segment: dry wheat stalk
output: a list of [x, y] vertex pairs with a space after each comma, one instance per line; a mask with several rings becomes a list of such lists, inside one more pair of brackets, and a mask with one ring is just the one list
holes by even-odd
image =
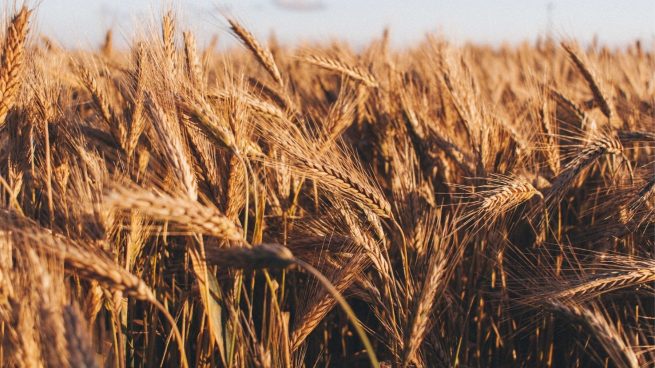
[[604, 115], [608, 118], [612, 118], [612, 110], [608, 101], [602, 92], [597, 82], [593, 72], [589, 69], [588, 64], [584, 62], [572, 46], [562, 42], [562, 46], [576, 66], [588, 84], [596, 101]]
[[618, 132], [618, 135], [621, 141], [630, 142], [655, 142], [655, 132], [639, 131], [622, 131], [624, 130]]
[[197, 54], [195, 37], [192, 32], [188, 31], [187, 32], [183, 32], [183, 36], [185, 49], [185, 55], [186, 67], [187, 75], [192, 84], [198, 88], [202, 87], [202, 70], [199, 59]]
[[[160, 147], [166, 154], [170, 163], [174, 168], [171, 173], [179, 180], [181, 188], [189, 199], [196, 200], [198, 196], [198, 183], [193, 165], [193, 160], [190, 156], [189, 149], [184, 136], [182, 132], [182, 128], [176, 110], [168, 111], [164, 109], [164, 105], [156, 101], [148, 94], [146, 94], [146, 104], [149, 110], [153, 125], [155, 131], [159, 140]], [[169, 108], [174, 109], [174, 106], [168, 106]]]
[[351, 66], [337, 59], [314, 55], [308, 55], [300, 59], [303, 61], [318, 66], [327, 70], [338, 72], [363, 83], [369, 87], [374, 88], [379, 86], [379, 84], [373, 75], [355, 66]]
[[102, 289], [97, 281], [91, 281], [91, 284], [89, 288], [88, 293], [83, 306], [84, 308], [84, 316], [87, 321], [89, 325], [93, 325], [95, 321], [98, 314], [102, 308], [104, 300], [104, 294]]
[[104, 57], [108, 59], [111, 59], [114, 47], [113, 46], [113, 33], [112, 29], [108, 29], [105, 35], [104, 43], [102, 44], [101, 48], [101, 52]]
[[210, 265], [216, 265], [223, 268], [248, 269], [277, 268], [284, 268], [289, 266], [294, 262], [294, 257], [291, 251], [287, 248], [281, 245], [272, 243], [264, 243], [249, 247], [210, 248], [205, 251], [207, 252], [205, 261]]
[[582, 108], [565, 96], [559, 91], [551, 87], [550, 90], [550, 95], [556, 102], [558, 104], [566, 109], [570, 113], [574, 115], [584, 127], [585, 122], [589, 119], [587, 115]]
[[285, 112], [281, 110], [276, 106], [265, 101], [260, 100], [245, 93], [236, 94], [220, 91], [213, 91], [213, 93], [207, 96], [208, 99], [213, 100], [229, 101], [231, 99], [242, 102], [255, 113], [260, 114], [263, 118], [283, 121], [287, 121], [290, 119]]
[[234, 19], [229, 18], [228, 21], [233, 32], [241, 41], [255, 56], [258, 61], [280, 86], [284, 86], [284, 81], [283, 81], [277, 65], [270, 51], [259, 44], [259, 43], [252, 34]]
[[136, 299], [151, 303], [166, 316], [171, 325], [177, 341], [183, 367], [188, 367], [184, 344], [182, 337], [173, 318], [168, 311], [158, 300], [152, 290], [143, 280], [99, 254], [88, 249], [63, 236], [54, 233], [35, 224], [30, 220], [18, 217], [16, 214], [2, 210], [1, 214], [4, 221], [3, 227], [12, 226], [14, 241], [23, 244], [35, 245], [40, 250], [56, 257], [61, 257], [67, 270], [72, 271], [81, 277], [91, 280], [95, 280], [118, 293], [124, 293]]
[[6, 115], [15, 103], [15, 99], [19, 89], [23, 66], [25, 49], [25, 42], [28, 30], [28, 19], [31, 12], [24, 5], [19, 12], [14, 16], [10, 23], [7, 33], [0, 61], [0, 126], [4, 125]]
[[132, 105], [129, 129], [126, 141], [126, 150], [129, 158], [131, 157], [137, 147], [139, 139], [145, 127], [146, 123], [144, 113], [144, 95], [145, 63], [145, 47], [143, 43], [139, 43], [134, 54], [134, 61], [135, 65], [134, 76], [134, 97]]
[[227, 126], [227, 124], [219, 120], [211, 108], [205, 101], [189, 99], [179, 101], [178, 104], [180, 108], [189, 118], [188, 122], [195, 125], [209, 138], [218, 145], [231, 150], [237, 154], [241, 151], [236, 144], [236, 140], [233, 133]]
[[127, 131], [116, 113], [110, 104], [107, 96], [103, 90], [99, 87], [96, 79], [86, 67], [81, 64], [77, 64], [77, 69], [82, 83], [89, 92], [95, 105], [104, 121], [108, 124], [111, 133], [115, 141], [119, 146], [124, 148], [127, 138]]
[[166, 68], [172, 77], [177, 71], [177, 56], [175, 44], [175, 23], [173, 11], [169, 11], [162, 18], [162, 37], [164, 56], [165, 58]]
[[83, 368], [94, 368], [99, 367], [95, 359], [95, 353], [90, 343], [92, 341], [88, 333], [88, 329], [78, 308], [75, 306], [65, 306], [63, 315], [66, 328], [66, 335], [69, 359], [71, 366]]
[[522, 176], [518, 176], [510, 178], [505, 178], [501, 176], [496, 176], [491, 179], [491, 184], [482, 185], [480, 189], [487, 189], [478, 191], [474, 194], [482, 196], [480, 203], [476, 202], [475, 207], [476, 216], [490, 216], [495, 218], [507, 212], [535, 196], [543, 197], [540, 191], [535, 188], [527, 179]]
[[50, 343], [42, 347], [42, 351], [45, 360], [49, 366], [65, 366], [69, 365], [68, 349], [65, 333], [64, 321], [61, 314], [61, 308], [60, 301], [56, 300], [57, 288], [53, 283], [53, 278], [49, 271], [43, 265], [44, 260], [41, 260], [34, 250], [28, 248], [27, 255], [30, 260], [30, 265], [34, 273], [34, 281], [37, 285], [40, 296], [40, 303], [38, 311], [41, 327], [41, 337]]
[[[140, 34], [128, 51], [111, 46], [111, 32], [98, 50], [68, 50], [47, 43], [28, 50], [18, 11], [3, 36], [0, 76], [11, 75], [7, 60], [22, 59], [0, 132], [0, 208], [0, 237], [0, 366], [51, 366], [148, 365], [177, 365], [178, 357], [198, 365], [284, 367], [313, 365], [363, 365], [361, 350], [351, 343], [357, 331], [374, 367], [380, 355], [384, 366], [524, 366], [583, 365], [650, 366], [655, 360], [650, 297], [655, 270], [649, 259], [655, 208], [653, 110], [652, 55], [638, 46], [600, 51], [607, 62], [593, 75], [596, 58], [572, 48], [559, 50], [551, 39], [514, 47], [449, 46], [448, 41], [429, 36], [419, 47], [400, 51], [387, 50], [390, 35], [357, 50], [342, 42], [314, 46], [313, 57], [279, 45], [274, 38], [265, 46], [232, 20], [233, 33], [250, 51], [204, 50], [200, 61], [193, 34], [185, 31], [179, 41], [172, 11], [165, 14], [158, 34]], [[562, 320], [538, 312], [550, 299], [559, 301], [562, 316], [584, 325], [558, 335]], [[616, 155], [631, 173], [614, 169]], [[182, 354], [169, 354], [172, 337]], [[596, 113], [611, 117], [596, 125]], [[610, 353], [591, 351], [587, 348], [602, 346]], [[85, 318], [72, 306], [82, 303]], [[612, 80], [611, 91], [599, 83]]]
[[583, 300], [595, 297], [602, 294], [616, 290], [640, 285], [655, 281], [655, 266], [640, 268], [636, 270], [628, 272], [615, 272], [608, 274], [603, 274], [595, 276], [593, 280], [583, 282], [578, 285], [560, 291], [553, 294], [553, 298], [561, 300], [568, 299], [572, 299]]
[[[335, 306], [337, 302], [326, 292], [321, 292], [308, 303], [308, 307], [304, 310], [302, 315], [297, 321], [290, 337], [290, 348], [292, 352], [297, 350], [309, 335]], [[346, 264], [342, 268], [335, 271], [335, 275], [330, 278], [338, 292], [343, 293], [353, 283], [366, 263], [368, 257], [360, 254], [355, 256]]]
[[546, 203], [550, 205], [555, 200], [559, 200], [564, 191], [568, 188], [575, 178], [586, 168], [592, 164], [598, 159], [604, 155], [621, 155], [623, 152], [623, 147], [618, 139], [612, 135], [601, 133], [594, 133], [588, 142], [576, 156], [564, 168], [561, 173], [557, 176], [553, 182], [550, 190], [545, 197]]
[[407, 330], [401, 359], [403, 368], [407, 366], [417, 359], [416, 354], [427, 333], [427, 329], [430, 324], [431, 314], [437, 292], [444, 286], [443, 281], [447, 264], [448, 258], [444, 256], [441, 250], [434, 250], [435, 254], [432, 255], [428, 266], [427, 274], [415, 304]]
[[580, 322], [587, 327], [603, 346], [612, 359], [614, 363], [621, 367], [634, 368], [640, 367], [639, 360], [629, 343], [617, 329], [607, 319], [600, 311], [595, 308], [591, 310], [575, 304], [561, 302], [555, 299], [551, 299], [548, 303], [554, 310]]
[[188, 199], [177, 198], [161, 193], [156, 194], [134, 186], [128, 186], [114, 185], [106, 194], [104, 203], [110, 207], [138, 211], [145, 216], [164, 221], [170, 221], [176, 223], [192, 232], [199, 232], [222, 239], [234, 241], [243, 241], [243, 230], [216, 209]]
[[321, 163], [308, 160], [301, 160], [298, 166], [301, 172], [319, 181], [325, 185], [341, 192], [348, 197], [360, 203], [382, 218], [393, 218], [390, 205], [386, 199], [366, 186], [354, 180], [353, 176], [348, 176], [340, 171]]

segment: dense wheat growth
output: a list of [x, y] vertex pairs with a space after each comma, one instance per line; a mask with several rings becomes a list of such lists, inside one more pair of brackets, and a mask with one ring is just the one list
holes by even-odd
[[10, 367], [362, 367], [652, 367], [655, 363], [655, 54], [637, 44], [617, 50], [549, 40], [509, 47], [455, 46], [432, 35], [414, 48], [398, 52], [389, 47], [388, 33], [358, 52], [341, 43], [293, 48], [259, 40], [234, 18], [224, 23], [240, 47], [218, 53], [212, 44], [204, 50], [172, 11], [163, 15], [156, 33], [132, 40], [129, 49], [115, 48], [111, 32], [97, 51], [69, 51], [30, 32], [33, 13], [24, 7], [5, 18], [0, 69], [0, 365]]

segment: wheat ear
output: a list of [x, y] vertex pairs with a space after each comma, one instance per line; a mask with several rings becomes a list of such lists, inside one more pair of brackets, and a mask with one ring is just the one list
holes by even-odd
[[591, 70], [574, 49], [572, 46], [562, 42], [562, 46], [578, 69], [591, 89], [594, 99], [599, 106], [604, 115], [608, 118], [611, 118], [612, 114], [612, 110], [608, 101], [605, 97], [594, 77], [594, 74]]
[[23, 68], [26, 35], [28, 31], [28, 19], [31, 12], [24, 5], [19, 12], [13, 18], [9, 26], [4, 47], [2, 51], [2, 56], [0, 62], [0, 127], [4, 124], [5, 118], [9, 110], [13, 105], [20, 86], [20, 81]]
[[302, 61], [318, 66], [327, 70], [337, 72], [345, 75], [353, 79], [363, 83], [367, 86], [372, 88], [380, 86], [379, 84], [373, 75], [366, 71], [365, 71], [358, 67], [349, 65], [337, 59], [324, 57], [315, 55], [312, 55], [301, 58]]
[[108, 190], [105, 197], [105, 204], [111, 207], [129, 210], [136, 210], [147, 216], [160, 220], [174, 222], [194, 232], [204, 233], [222, 239], [234, 241], [243, 241], [243, 230], [215, 208], [203, 205], [189, 199], [176, 198], [165, 194], [156, 194], [134, 186], [127, 187], [116, 185]]
[[234, 19], [228, 19], [232, 31], [255, 56], [256, 58], [264, 68], [280, 86], [284, 86], [284, 81], [283, 81], [277, 65], [270, 51], [262, 46], [255, 38], [252, 34]]
[[611, 358], [617, 366], [622, 367], [636, 368], [640, 367], [639, 361], [634, 351], [629, 345], [621, 334], [607, 319], [598, 309], [591, 310], [575, 304], [569, 303], [563, 303], [554, 299], [549, 301], [549, 305], [553, 310], [563, 314], [576, 321], [578, 321], [588, 328], [603, 346]]

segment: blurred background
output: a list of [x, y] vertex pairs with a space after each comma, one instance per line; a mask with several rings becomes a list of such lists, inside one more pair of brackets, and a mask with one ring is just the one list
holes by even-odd
[[496, 45], [505, 42], [534, 41], [537, 37], [549, 34], [557, 38], [573, 38], [587, 44], [596, 37], [599, 42], [614, 47], [640, 39], [647, 48], [655, 43], [655, 0], [497, 0], [493, 1], [475, 0], [279, 0], [178, 0], [174, 1], [138, 0], [38, 0], [37, 31], [47, 35], [66, 47], [83, 47], [96, 46], [102, 42], [107, 29], [112, 28], [117, 46], [126, 46], [134, 30], [145, 32], [158, 30], [158, 20], [164, 9], [171, 7], [176, 10], [181, 28], [193, 30], [201, 43], [207, 43], [213, 35], [218, 35], [222, 48], [235, 45], [222, 14], [233, 15], [259, 38], [266, 40], [273, 30], [279, 41], [285, 44], [296, 44], [307, 41], [347, 40], [356, 47], [380, 36], [386, 26], [390, 28], [393, 46], [400, 47], [415, 45], [428, 31], [445, 36], [456, 43], [469, 41]]

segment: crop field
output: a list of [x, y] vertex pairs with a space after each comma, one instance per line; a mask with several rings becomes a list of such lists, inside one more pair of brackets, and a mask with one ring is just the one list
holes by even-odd
[[0, 77], [0, 367], [598, 367], [651, 367], [655, 365], [655, 60], [652, 47], [634, 43], [616, 49], [545, 38], [537, 42], [495, 47], [454, 43], [428, 34], [421, 43], [401, 50], [390, 47], [388, 31], [359, 50], [343, 42], [284, 47], [274, 38], [258, 39], [236, 18], [223, 20], [240, 47], [220, 48], [221, 38], [203, 48], [172, 12], [163, 13], [159, 28], [146, 35], [129, 38], [129, 47], [116, 47], [111, 31], [100, 49], [67, 49], [32, 29], [34, 12], [23, 6], [2, 21]]

